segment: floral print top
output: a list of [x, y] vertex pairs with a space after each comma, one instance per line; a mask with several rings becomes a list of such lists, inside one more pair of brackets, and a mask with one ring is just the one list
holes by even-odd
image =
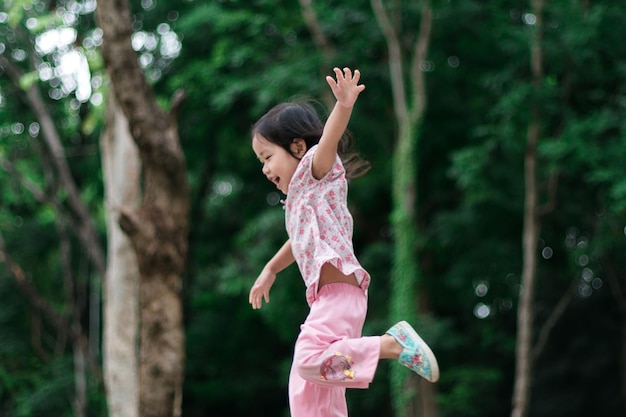
[[307, 287], [306, 298], [309, 306], [316, 300], [321, 267], [326, 263], [330, 263], [346, 275], [354, 273], [361, 288], [366, 292], [370, 282], [370, 275], [360, 264], [354, 253], [352, 241], [353, 229], [353, 220], [347, 206], [347, 181], [345, 175], [345, 170], [339, 157], [329, 172], [322, 179], [318, 180], [312, 176], [312, 160], [318, 145], [315, 145], [307, 152], [298, 165], [289, 185], [289, 192], [285, 202], [286, 225], [294, 256]]

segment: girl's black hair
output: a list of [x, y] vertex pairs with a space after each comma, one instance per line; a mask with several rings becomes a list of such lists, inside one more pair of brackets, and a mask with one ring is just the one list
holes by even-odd
[[[252, 127], [251, 136], [259, 135], [271, 142], [280, 146], [295, 157], [290, 147], [294, 139], [299, 138], [304, 140], [308, 150], [319, 142], [323, 132], [324, 126], [315, 109], [309, 102], [300, 101], [283, 103], [275, 106], [257, 121]], [[369, 162], [361, 158], [359, 154], [352, 151], [353, 143], [352, 135], [347, 130], [341, 137], [338, 147], [338, 153], [346, 171], [346, 178], [351, 179], [364, 175], [371, 167]]]

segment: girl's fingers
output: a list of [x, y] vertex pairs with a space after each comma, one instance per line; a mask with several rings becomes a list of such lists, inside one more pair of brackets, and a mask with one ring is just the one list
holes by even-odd
[[338, 86], [340, 81], [347, 81], [352, 83], [357, 84], [360, 79], [360, 71], [357, 69], [354, 70], [354, 74], [349, 67], [344, 67], [342, 71], [339, 67], [334, 67], [333, 70], [335, 74], [336, 80], [329, 76], [326, 77], [327, 81], [331, 86]]
[[249, 302], [251, 305], [253, 309], [260, 309], [262, 305], [263, 299], [264, 299], [266, 303], [269, 303], [270, 299], [269, 294], [269, 292], [260, 293], [260, 294], [255, 292], [251, 292], [249, 298]]
[[253, 309], [258, 309], [259, 307], [259, 297], [256, 293], [255, 291], [251, 291], [249, 298], [249, 303], [251, 304]]

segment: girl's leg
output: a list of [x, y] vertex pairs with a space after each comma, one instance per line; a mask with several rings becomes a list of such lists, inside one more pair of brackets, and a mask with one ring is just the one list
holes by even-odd
[[348, 413], [344, 387], [332, 387], [322, 386], [306, 380], [302, 378], [292, 365], [289, 381], [289, 399], [290, 413], [292, 417], [347, 417]]
[[389, 334], [383, 334], [380, 339], [380, 359], [398, 359], [404, 348], [397, 341], [394, 337]]
[[292, 417], [348, 417], [345, 388], [366, 388], [373, 378], [378, 362], [380, 350], [380, 337], [360, 337], [367, 309], [367, 297], [359, 287], [344, 283], [332, 283], [323, 286], [319, 291], [318, 298], [313, 305], [297, 339], [289, 382], [289, 403]]
[[[362, 289], [348, 282], [332, 282], [320, 287], [317, 299], [313, 304], [307, 318], [301, 328], [301, 332], [296, 343], [289, 384], [289, 398], [292, 417], [347, 417], [347, 408], [345, 396], [345, 388], [366, 388], [373, 379], [379, 359], [400, 359], [402, 363], [433, 382], [439, 377], [436, 360], [428, 348], [417, 335], [411, 335], [409, 329], [399, 323], [382, 336], [362, 337], [361, 333], [367, 310], [367, 298]], [[424, 375], [421, 361], [426, 351], [430, 352], [429, 356], [433, 367], [428, 369], [428, 375]]]
[[325, 284], [319, 291], [318, 298], [313, 304], [296, 343], [294, 355], [294, 370], [302, 378], [314, 384], [330, 387], [355, 388], [366, 388], [373, 379], [378, 363], [381, 351], [381, 340], [380, 336], [360, 337], [367, 310], [367, 297], [363, 290], [358, 287], [344, 283]]

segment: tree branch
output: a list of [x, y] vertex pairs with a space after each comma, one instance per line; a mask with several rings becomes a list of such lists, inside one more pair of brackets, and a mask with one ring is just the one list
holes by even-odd
[[[87, 339], [80, 329], [73, 328], [69, 323], [67, 317], [59, 312], [44, 298], [40, 295], [38, 290], [34, 283], [28, 278], [22, 267], [11, 259], [7, 254], [4, 239], [0, 230], [0, 263], [4, 263], [10, 273], [13, 277], [20, 291], [29, 301], [31, 305], [38, 313], [42, 314], [53, 327], [58, 334], [69, 334], [73, 342], [85, 350], [88, 345]], [[90, 368], [97, 379], [101, 381], [102, 377], [98, 364], [88, 355]]]
[[[104, 276], [106, 267], [104, 251], [99, 243], [98, 235], [89, 212], [81, 197], [75, 182], [72, 177], [65, 155], [61, 140], [52, 118], [36, 85], [32, 85], [22, 96], [24, 101], [33, 112], [41, 127], [42, 137], [52, 156], [51, 161], [61, 186], [66, 191], [69, 204], [78, 219], [78, 236], [82, 241], [93, 264], [100, 276]], [[0, 65], [8, 75], [14, 85], [19, 88], [20, 80], [23, 75], [22, 71], [5, 56], [0, 53]]]
[[532, 350], [531, 355], [534, 361], [539, 357], [546, 345], [550, 334], [570, 303], [580, 282], [574, 278], [567, 291], [563, 295], [554, 309], [540, 330], [538, 338], [536, 343]]
[[432, 29], [432, 12], [429, 0], [422, 0], [422, 11], [419, 35], [414, 45], [413, 58], [411, 69], [411, 77], [413, 90], [412, 104], [410, 114], [411, 120], [418, 120], [423, 114], [426, 108], [427, 102], [425, 77], [424, 72], [421, 66], [426, 59], [428, 51]]
[[[319, 22], [319, 19], [315, 10], [313, 7], [312, 0], [299, 0], [303, 17], [308, 30], [312, 37], [314, 42], [322, 54], [323, 59], [322, 68], [320, 68], [320, 73], [325, 74], [328, 70], [327, 66], [333, 62], [336, 56], [336, 49], [328, 38], [324, 33]], [[334, 99], [332, 92], [328, 89], [323, 90], [322, 100], [331, 108]]]
[[391, 78], [394, 107], [397, 120], [406, 120], [408, 113], [407, 103], [405, 93], [405, 86], [403, 74], [403, 61], [400, 43], [397, 34], [383, 5], [381, 0], [371, 0], [371, 5], [377, 20], [387, 43], [389, 52], [389, 63]]
[[43, 205], [48, 205], [53, 207], [58, 216], [74, 230], [79, 230], [79, 224], [58, 199], [55, 195], [51, 195], [43, 191], [33, 182], [25, 176], [8, 160], [0, 156], [0, 169], [1, 169], [13, 177], [18, 183], [32, 195], [37, 202]]
[[177, 120], [180, 110], [183, 104], [187, 97], [187, 92], [183, 89], [177, 89], [173, 94], [171, 100], [170, 99], [171, 107], [170, 114], [173, 120]]
[[23, 269], [16, 263], [11, 260], [6, 252], [3, 236], [0, 231], [0, 263], [4, 263], [13, 277], [21, 292], [30, 302], [33, 307], [47, 318], [49, 322], [53, 325], [56, 330], [62, 331], [68, 327], [67, 318], [62, 315], [58, 312], [41, 296], [35, 286], [27, 277]]
[[312, 5], [312, 0], [299, 0], [301, 7], [303, 17], [306, 25], [313, 38], [314, 42], [322, 52], [325, 59], [333, 59], [336, 55], [336, 51], [334, 47], [322, 30], [315, 10]]

